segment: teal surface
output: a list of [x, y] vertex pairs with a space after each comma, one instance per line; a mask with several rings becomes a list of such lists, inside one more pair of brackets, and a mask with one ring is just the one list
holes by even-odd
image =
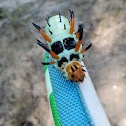
[[[50, 77], [51, 82], [55, 99], [57, 106], [58, 111], [62, 126], [94, 126], [94, 125], [92, 121], [90, 115], [86, 106], [83, 98], [80, 91], [78, 84], [74, 82], [73, 83], [70, 81], [66, 81], [66, 80], [61, 72], [57, 70], [52, 66], [54, 65], [48, 65], [48, 66]], [[48, 57], [47, 60], [49, 63], [50, 59]], [[48, 56], [48, 52], [47, 55]]]

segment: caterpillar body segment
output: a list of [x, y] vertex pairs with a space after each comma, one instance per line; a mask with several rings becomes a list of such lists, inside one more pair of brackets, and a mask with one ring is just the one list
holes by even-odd
[[59, 13], [60, 14], [47, 19], [47, 23], [45, 27], [45, 33], [40, 27], [40, 26], [34, 23], [33, 24], [40, 32], [47, 41], [47, 45], [44, 44], [38, 40], [37, 39], [37, 43], [47, 51], [49, 52], [49, 57], [52, 61], [48, 63], [41, 63], [44, 65], [49, 65], [54, 64], [54, 66], [57, 70], [61, 71], [66, 79], [67, 80], [69, 80], [77, 82], [83, 82], [85, 77], [85, 70], [82, 68], [81, 63], [83, 57], [82, 53], [89, 49], [91, 46], [91, 44], [87, 47], [84, 49], [82, 49], [82, 45], [83, 31], [83, 26], [84, 25], [80, 24], [78, 30], [76, 34], [74, 32], [74, 12], [71, 10], [70, 9], [71, 20], [70, 24], [68, 20], [69, 19], [67, 19]]

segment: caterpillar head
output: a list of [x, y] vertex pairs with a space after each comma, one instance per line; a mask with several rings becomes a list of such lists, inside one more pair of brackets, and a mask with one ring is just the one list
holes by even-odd
[[67, 63], [65, 69], [66, 71], [68, 76], [66, 77], [70, 80], [72, 80], [76, 82], [83, 82], [84, 80], [85, 75], [84, 71], [85, 71], [81, 66], [79, 62], [75, 61], [70, 62], [68, 65]]

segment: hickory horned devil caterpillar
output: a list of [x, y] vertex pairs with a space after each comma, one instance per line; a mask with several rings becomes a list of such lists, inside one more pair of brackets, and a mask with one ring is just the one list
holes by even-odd
[[83, 24], [79, 24], [79, 27], [77, 33], [74, 33], [74, 13], [70, 8], [70, 13], [71, 19], [70, 23], [65, 17], [60, 14], [47, 19], [47, 23], [45, 27], [45, 33], [40, 27], [40, 26], [35, 23], [32, 23], [39, 31], [42, 35], [47, 41], [47, 44], [43, 44], [41, 41], [37, 40], [37, 44], [44, 48], [48, 53], [49, 51], [49, 58], [53, 61], [46, 63], [41, 63], [44, 65], [49, 65], [54, 64], [54, 66], [57, 70], [61, 71], [66, 79], [67, 80], [69, 80], [77, 82], [83, 82], [85, 77], [85, 71], [82, 67], [81, 62], [83, 57], [82, 53], [88, 50], [92, 45], [93, 44], [91, 44], [84, 49], [82, 49], [82, 45], [83, 29]]

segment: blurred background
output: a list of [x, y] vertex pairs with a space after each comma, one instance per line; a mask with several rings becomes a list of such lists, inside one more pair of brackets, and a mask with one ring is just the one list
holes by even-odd
[[69, 1], [61, 0], [0, 0], [0, 126], [54, 126], [50, 108], [49, 106], [46, 88], [45, 84], [44, 71], [44, 66], [39, 62], [44, 61], [44, 57], [45, 51], [36, 44], [36, 38], [40, 39], [42, 42], [46, 42], [37, 30], [32, 26], [32, 22], [36, 22], [38, 24], [42, 27], [46, 26], [46, 21], [47, 15], [52, 16], [57, 15], [60, 11], [63, 16], [70, 19], [69, 9], [71, 8], [75, 13], [75, 32], [78, 28], [79, 22], [83, 22], [85, 26], [86, 31], [84, 35], [83, 43], [85, 47], [91, 42], [93, 43], [92, 48], [85, 53], [84, 62], [86, 66], [101, 102], [112, 126], [126, 126], [126, 0], [73, 0]]

